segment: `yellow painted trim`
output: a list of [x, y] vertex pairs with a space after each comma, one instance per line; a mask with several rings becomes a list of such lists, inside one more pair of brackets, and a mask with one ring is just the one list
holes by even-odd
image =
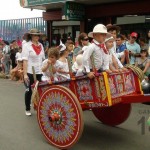
[[144, 94], [142, 90], [141, 83], [139, 79], [138, 77], [138, 79], [139, 85], [141, 94]]
[[108, 100], [109, 104], [109, 106], [113, 106], [112, 105], [111, 93], [109, 85], [108, 77], [106, 72], [103, 72], [104, 79], [106, 90]]

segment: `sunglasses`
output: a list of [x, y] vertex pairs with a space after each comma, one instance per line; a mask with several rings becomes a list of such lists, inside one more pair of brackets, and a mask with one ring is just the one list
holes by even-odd
[[89, 39], [90, 38], [87, 38], [83, 39], [83, 41], [88, 41]]

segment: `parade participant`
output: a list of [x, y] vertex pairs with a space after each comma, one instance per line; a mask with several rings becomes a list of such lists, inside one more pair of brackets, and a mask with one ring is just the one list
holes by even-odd
[[76, 60], [73, 65], [72, 68], [72, 70], [76, 77], [85, 75], [86, 74], [85, 70], [83, 66], [82, 59], [83, 61], [83, 54], [79, 54], [78, 56], [77, 54]]
[[89, 78], [93, 78], [95, 76], [94, 71], [93, 69], [92, 71], [92, 63], [90, 58], [93, 57], [94, 62], [94, 66], [97, 72], [105, 71], [109, 73], [111, 72], [110, 70], [106, 68], [108, 66], [109, 60], [107, 56], [108, 52], [106, 48], [104, 43], [106, 36], [107, 32], [107, 28], [102, 24], [98, 24], [93, 28], [93, 32], [91, 32], [87, 35], [92, 38], [93, 38], [92, 44], [89, 45], [86, 49], [83, 54], [83, 66], [85, 69]]
[[120, 60], [122, 56], [123, 58], [125, 54], [123, 53], [125, 52], [120, 52], [116, 53], [116, 40], [117, 36], [120, 31], [121, 28], [120, 27], [116, 25], [109, 24], [105, 27], [107, 27], [107, 31], [113, 36], [114, 40], [114, 45], [111, 49], [112, 53], [116, 54], [115, 55], [115, 57], [119, 58]]
[[43, 34], [36, 29], [31, 29], [28, 34], [30, 35], [30, 41], [24, 44], [23, 48], [22, 49], [23, 68], [24, 74], [24, 80], [26, 88], [25, 95], [25, 103], [26, 109], [25, 114], [28, 116], [32, 115], [31, 114], [30, 110], [31, 96], [32, 94], [31, 85], [34, 83], [33, 72], [32, 68], [34, 67], [35, 72], [37, 80], [41, 81], [42, 72], [41, 68], [42, 66], [42, 62], [45, 58], [44, 49], [41, 43], [39, 43], [40, 34], [41, 35]]
[[60, 56], [59, 61], [63, 69], [63, 70], [58, 73], [60, 76], [59, 78], [62, 78], [59, 80], [63, 80], [70, 79], [70, 75], [69, 71], [68, 60], [67, 59], [69, 52], [66, 48], [66, 47], [61, 41], [59, 46], [61, 47], [60, 50]]
[[109, 64], [108, 69], [109, 69], [113, 72], [119, 72], [119, 68], [116, 58], [114, 57], [114, 53], [109, 52], [114, 45], [113, 46], [114, 40], [114, 39], [110, 33], [108, 33], [105, 40], [106, 47], [108, 51], [109, 62], [108, 66]]
[[139, 35], [135, 32], [132, 32], [130, 35], [130, 39], [126, 42], [126, 46], [129, 52], [130, 62], [130, 64], [135, 64], [136, 57], [139, 57], [140, 55], [140, 50], [141, 50], [140, 46], [136, 41], [136, 40], [138, 36]]
[[122, 68], [122, 70], [126, 70], [125, 71], [128, 69], [124, 68], [123, 67], [122, 64], [121, 64], [119, 59], [124, 59], [125, 61], [125, 58], [128, 58], [128, 51], [126, 50], [122, 52], [118, 53], [116, 53], [116, 38], [118, 34], [120, 31], [120, 27], [115, 25], [108, 24], [107, 27], [107, 31], [111, 34], [114, 39], [114, 43], [113, 41], [114, 46], [108, 51], [112, 54], [112, 52], [114, 56], [118, 62], [119, 68]]
[[48, 59], [46, 59], [43, 61], [42, 68], [43, 75], [42, 77], [42, 81], [51, 81], [55, 80], [53, 81], [58, 81], [57, 74], [56, 72], [60, 69], [60, 64], [58, 60], [59, 58], [59, 49], [55, 47], [53, 47], [49, 49], [48, 52]]

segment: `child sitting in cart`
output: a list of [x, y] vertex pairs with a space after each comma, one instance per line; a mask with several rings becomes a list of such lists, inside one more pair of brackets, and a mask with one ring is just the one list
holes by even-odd
[[61, 65], [60, 61], [58, 61], [59, 57], [59, 49], [57, 47], [53, 47], [49, 49], [48, 52], [48, 59], [46, 59], [43, 61], [42, 68], [43, 75], [42, 77], [42, 81], [60, 81], [63, 79], [59, 77], [61, 77], [61, 72], [65, 71], [63, 69], [62, 63]]
[[72, 70], [75, 76], [77, 77], [86, 75], [85, 68], [83, 66], [83, 61], [82, 63], [83, 57], [83, 53], [87, 48], [89, 46], [85, 46], [81, 49], [83, 50], [80, 50], [80, 53], [76, 56], [76, 60], [73, 64], [72, 66]]
[[60, 80], [63, 80], [70, 79], [70, 76], [69, 67], [71, 67], [71, 63], [70, 61], [70, 65], [68, 61], [70, 60], [67, 60], [69, 52], [66, 48], [66, 47], [60, 40], [60, 46], [59, 44], [60, 50], [60, 56], [59, 60], [58, 60], [61, 65], [61, 67], [64, 69], [58, 70], [60, 71], [56, 74], [58, 75]]
[[107, 33], [106, 39], [105, 40], [105, 44], [108, 51], [109, 66], [109, 68], [112, 72], [116, 72], [116, 73], [123, 70], [120, 69], [124, 67], [123, 66], [118, 58], [116, 57], [115, 56], [112, 52], [111, 49], [112, 48], [114, 43], [114, 39], [110, 33]]
[[[104, 44], [107, 33], [107, 27], [102, 24], [98, 24], [93, 28], [93, 32], [91, 32], [87, 35], [92, 38], [93, 38], [92, 44], [90, 44], [84, 52], [83, 55], [83, 66], [85, 69], [89, 78], [94, 78], [95, 76], [95, 72], [96, 72], [100, 73], [104, 71], [108, 73], [109, 73], [113, 72], [109, 69], [109, 65], [108, 55], [107, 57], [108, 52], [106, 48], [105, 44]], [[92, 57], [92, 62], [91, 60]]]

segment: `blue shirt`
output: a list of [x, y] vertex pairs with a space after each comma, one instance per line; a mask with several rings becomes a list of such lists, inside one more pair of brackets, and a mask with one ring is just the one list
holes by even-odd
[[[127, 41], [126, 44], [127, 49], [133, 53], [136, 53], [134, 54], [140, 53], [141, 49], [139, 44], [135, 42], [132, 44]], [[130, 56], [130, 64], [135, 64], [135, 61], [136, 57], [134, 56]]]
[[123, 52], [126, 48], [127, 50], [126, 45], [127, 44], [123, 43], [121, 45], [116, 48], [116, 52], [118, 53]]

